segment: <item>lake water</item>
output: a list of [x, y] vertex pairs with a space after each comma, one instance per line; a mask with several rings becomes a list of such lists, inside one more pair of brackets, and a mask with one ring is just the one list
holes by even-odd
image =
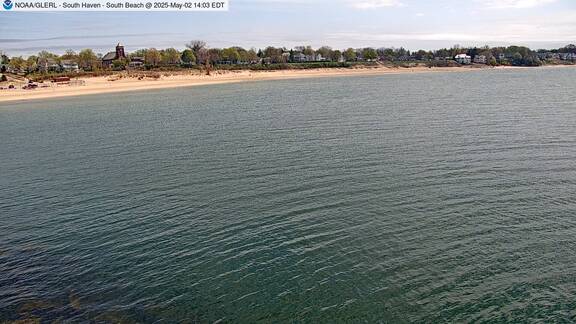
[[327, 78], [235, 84], [92, 96], [0, 105], [0, 320], [35, 319], [79, 322], [248, 323], [330, 323], [511, 321], [571, 322], [576, 319], [576, 68], [542, 68], [513, 70]]

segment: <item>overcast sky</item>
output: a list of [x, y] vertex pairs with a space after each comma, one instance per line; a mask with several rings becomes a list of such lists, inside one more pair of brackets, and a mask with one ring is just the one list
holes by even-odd
[[169, 47], [183, 48], [186, 42], [193, 39], [204, 39], [210, 46], [217, 47], [239, 45], [245, 47], [286, 46], [311, 45], [315, 47], [326, 45], [336, 48], [357, 47], [404, 47], [410, 49], [431, 49], [459, 44], [464, 46], [501, 45], [516, 44], [539, 48], [559, 47], [576, 41], [576, 0], [323, 0], [230, 0], [230, 12], [107, 12], [91, 13], [81, 12], [29, 13], [0, 11], [0, 50], [12, 55], [29, 55], [45, 49], [60, 53], [69, 48], [76, 50], [89, 47], [101, 53], [111, 50], [117, 42], [122, 42], [129, 51], [146, 47], [164, 48]]

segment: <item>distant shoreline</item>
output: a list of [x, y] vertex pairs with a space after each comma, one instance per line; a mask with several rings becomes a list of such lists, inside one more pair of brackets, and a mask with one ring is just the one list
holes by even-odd
[[160, 89], [245, 82], [250, 81], [257, 81], [295, 79], [341, 76], [384, 75], [393, 74], [452, 72], [482, 71], [489, 70], [518, 69], [533, 69], [570, 67], [575, 68], [574, 64], [563, 66], [527, 67], [497, 67], [493, 68], [485, 67], [481, 68], [475, 67], [435, 67], [431, 68], [425, 67], [400, 68], [382, 67], [367, 67], [350, 69], [338, 68], [303, 70], [251, 71], [213, 71], [210, 76], [198, 73], [180, 72], [170, 73], [157, 79], [132, 77], [125, 73], [119, 73], [113, 76], [97, 77], [86, 77], [78, 78], [83, 85], [74, 86], [66, 85], [52, 86], [48, 88], [41, 88], [29, 90], [20, 89], [0, 90], [0, 103], [7, 102], [47, 99], [78, 96]]

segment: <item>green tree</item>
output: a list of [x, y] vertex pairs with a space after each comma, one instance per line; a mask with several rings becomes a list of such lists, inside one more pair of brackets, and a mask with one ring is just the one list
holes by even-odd
[[160, 53], [157, 49], [153, 48], [151, 48], [147, 50], [145, 56], [145, 63], [150, 65], [153, 66], [157, 66], [161, 61], [161, 57]]
[[37, 65], [38, 57], [34, 55], [32, 55], [27, 58], [26, 63], [27, 68], [28, 72], [31, 72], [36, 70], [37, 69]]
[[164, 50], [161, 52], [161, 62], [164, 64], [170, 65], [179, 64], [180, 62], [180, 55], [179, 51], [173, 48], [169, 48]]
[[183, 62], [186, 64], [191, 65], [196, 63], [196, 57], [194, 53], [191, 49], [187, 49], [182, 52], [181, 57], [182, 62]]
[[127, 62], [125, 59], [117, 59], [112, 62], [112, 69], [116, 71], [124, 70], [126, 68]]
[[244, 49], [238, 49], [238, 52], [240, 56], [240, 63], [249, 63], [250, 61], [248, 51]]
[[356, 52], [353, 48], [348, 48], [343, 54], [344, 58], [347, 62], [354, 61], [355, 61], [357, 57]]
[[375, 60], [378, 56], [376, 50], [372, 48], [365, 48], [362, 53], [363, 58], [366, 60], [371, 61]]
[[258, 62], [259, 58], [258, 54], [255, 49], [251, 48], [253, 49], [248, 50], [247, 53], [247, 62], [249, 63], [253, 63]]
[[527, 66], [541, 66], [542, 64], [542, 62], [538, 57], [534, 56], [528, 56], [523, 59], [523, 64]]
[[222, 50], [221, 55], [223, 60], [232, 62], [233, 63], [237, 63], [240, 59], [240, 55], [237, 49], [235, 48], [227, 48]]
[[512, 64], [518, 66], [523, 64], [523, 55], [518, 52], [516, 52], [515, 54], [514, 52]]
[[330, 56], [330, 60], [334, 62], [338, 62], [342, 58], [342, 54], [340, 50], [333, 50]]
[[90, 49], [84, 49], [79, 52], [78, 57], [78, 63], [81, 69], [94, 69], [97, 65], [98, 59], [95, 53]]
[[1, 50], [0, 52], [0, 64], [7, 64], [9, 61], [9, 59], [7, 55], [5, 55]]
[[18, 56], [20, 57], [12, 57], [8, 65], [13, 69], [20, 70], [27, 69], [26, 60], [23, 59], [22, 56]]
[[148, 49], [139, 49], [129, 54], [130, 59], [131, 58], [136, 57], [140, 57], [144, 58], [146, 54], [147, 50]]
[[493, 67], [497, 65], [498, 64], [496, 58], [492, 56], [491, 56], [489, 61], [489, 65], [493, 66]]
[[434, 58], [433, 57], [432, 53], [430, 53], [424, 50], [420, 50], [415, 53], [414, 54], [416, 59], [419, 60], [428, 60], [432, 58]]
[[245, 49], [241, 47], [232, 47], [238, 52], [239, 56], [237, 64], [238, 63], [244, 63], [248, 62], [248, 51]]

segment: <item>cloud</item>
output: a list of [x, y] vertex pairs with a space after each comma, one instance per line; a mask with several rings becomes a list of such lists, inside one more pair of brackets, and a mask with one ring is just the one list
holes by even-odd
[[125, 38], [157, 36], [161, 36], [169, 34], [172, 35], [186, 35], [182, 33], [134, 33], [132, 34], [120, 34], [86, 35], [58, 36], [51, 37], [33, 38], [0, 38], [0, 43], [15, 43], [13, 42], [25, 43], [43, 41], [68, 40], [98, 39], [119, 38]]
[[352, 0], [348, 2], [351, 4], [349, 5], [357, 9], [369, 9], [385, 7], [399, 7], [404, 5], [398, 0]]
[[531, 8], [545, 5], [553, 3], [558, 0], [476, 0], [477, 3], [479, 3], [487, 8], [494, 9], [504, 9], [515, 8], [519, 9], [526, 8]]
[[327, 35], [328, 39], [348, 41], [361, 41], [367, 44], [383, 44], [387, 43], [402, 44], [407, 41], [438, 41], [467, 42], [471, 44], [482, 45], [486, 43], [514, 43], [519, 44], [529, 42], [554, 42], [573, 43], [576, 38], [576, 25], [574, 21], [576, 11], [567, 11], [563, 12], [545, 15], [541, 14], [514, 18], [498, 19], [462, 26], [448, 25], [442, 28], [436, 28], [423, 31], [411, 29], [398, 30], [388, 29], [388, 33], [377, 30], [366, 30], [366, 29], [339, 31], [332, 32]]

